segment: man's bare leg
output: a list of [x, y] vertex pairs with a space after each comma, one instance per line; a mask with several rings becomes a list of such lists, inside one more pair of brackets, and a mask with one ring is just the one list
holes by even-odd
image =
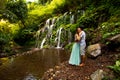
[[81, 58], [81, 62], [80, 66], [84, 66], [85, 65], [86, 57], [87, 56], [83, 55], [81, 56], [82, 60]]

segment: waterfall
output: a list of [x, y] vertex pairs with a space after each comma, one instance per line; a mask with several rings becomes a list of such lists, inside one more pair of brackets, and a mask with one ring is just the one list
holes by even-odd
[[63, 16], [63, 21], [65, 25], [66, 23], [66, 21], [68, 20], [66, 20], [68, 12], [65, 12]]
[[75, 22], [74, 17], [75, 17], [74, 14], [73, 15], [71, 11], [70, 14], [70, 24], [73, 24]]
[[50, 26], [48, 30], [48, 31], [47, 35], [49, 39], [50, 38], [52, 37], [52, 32], [54, 25], [53, 24], [51, 25]]
[[[46, 23], [43, 29], [42, 28], [42, 33], [46, 33], [44, 32], [47, 31], [46, 36], [42, 41], [40, 47], [41, 48], [43, 48], [45, 42], [48, 41], [50, 42], [50, 38], [52, 38], [52, 32], [54, 27], [55, 21], [56, 23], [56, 18], [51, 19], [53, 20], [48, 19], [47, 18]], [[51, 23], [51, 21], [52, 21], [52, 22]], [[39, 34], [38, 33], [38, 35], [39, 35]], [[38, 43], [37, 42], [37, 44], [38, 44]], [[48, 44], [49, 44], [49, 43], [48, 42]]]
[[71, 18], [71, 22], [69, 23], [74, 24], [75, 21], [74, 18], [76, 16], [72, 15]]
[[44, 44], [46, 40], [46, 36], [42, 41], [40, 48], [42, 49]]
[[36, 43], [35, 47], [38, 48], [43, 48], [43, 46], [46, 40], [46, 36], [42, 41], [40, 46], [40, 35], [44, 33], [46, 32], [44, 31], [48, 31], [50, 26], [50, 19], [47, 19], [46, 22], [45, 26], [36, 32]]
[[45, 27], [45, 29], [49, 29], [50, 24], [50, 20], [49, 18], [46, 22]]
[[52, 20], [52, 24], [50, 25], [48, 30], [48, 34], [51, 39], [52, 35], [52, 32], [55, 24], [56, 18], [53, 18]]
[[68, 43], [70, 44], [72, 40], [72, 34], [69, 28], [68, 31]]
[[84, 14], [85, 16], [85, 11], [83, 10], [81, 10], [83, 16]]
[[53, 18], [52, 21], [52, 25], [54, 25], [56, 20], [56, 18]]
[[56, 27], [60, 26], [60, 18], [58, 17], [56, 21]]
[[57, 33], [57, 37], [58, 41], [57, 44], [57, 48], [61, 48], [60, 43], [61, 36], [61, 32], [63, 28], [62, 27], [58, 29]]
[[[52, 19], [50, 18], [46, 20], [44, 27], [37, 31], [36, 34], [36, 45], [34, 45], [38, 48], [42, 48], [47, 45], [49, 46], [56, 46], [57, 48], [61, 48], [62, 46], [63, 44], [63, 46], [67, 43], [71, 43], [72, 41], [72, 34], [69, 28], [67, 29], [69, 30], [65, 30], [68, 28], [63, 29], [63, 28], [59, 26], [65, 25], [72, 24], [76, 23], [77, 19], [78, 19], [85, 14], [85, 11], [83, 10], [79, 10], [75, 13], [71, 12], [66, 12], [62, 15], [56, 18], [52, 18]], [[55, 34], [53, 33], [53, 29], [55, 32], [56, 28], [58, 28]], [[64, 39], [63, 43], [61, 40], [63, 40]], [[56, 44], [54, 45], [53, 43], [54, 43]], [[42, 40], [40, 39], [43, 38]], [[63, 31], [64, 30], [66, 31]], [[54, 38], [54, 41], [53, 40]]]

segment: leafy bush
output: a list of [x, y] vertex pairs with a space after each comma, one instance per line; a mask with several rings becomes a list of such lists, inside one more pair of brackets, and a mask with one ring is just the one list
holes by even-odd
[[[19, 25], [14, 23], [14, 24], [9, 23], [9, 22], [2, 19], [0, 22], [0, 48], [1, 52], [5, 50], [5, 48], [9, 48], [10, 48], [10, 44], [9, 44], [13, 39], [13, 38], [17, 33], [19, 30]], [[8, 50], [9, 49], [7, 49], [7, 50]]]
[[119, 22], [115, 23], [111, 22], [111, 23], [108, 22], [104, 22], [101, 27], [101, 32], [103, 36], [101, 37], [104, 39], [109, 38], [107, 37], [113, 36], [120, 33], [120, 23]]
[[114, 73], [118, 73], [116, 74], [120, 75], [120, 60], [117, 60], [115, 64], [116, 65], [110, 66], [108, 67], [114, 71], [116, 72]]
[[65, 49], [67, 49], [71, 51], [72, 51], [72, 49], [74, 42], [73, 43], [67, 44], [65, 47]]
[[7, 20], [10, 20], [8, 21], [13, 23], [18, 21], [18, 17], [13, 13], [9, 10], [0, 10], [0, 16], [1, 14], [0, 19], [4, 19], [3, 18]]
[[33, 39], [33, 35], [32, 30], [28, 29], [21, 29], [18, 33], [14, 38], [14, 41], [20, 45], [25, 45], [25, 44]]
[[[53, 11], [57, 9], [58, 9], [61, 5], [62, 7], [65, 2], [65, 0], [53, 0], [51, 3], [45, 6], [36, 6], [36, 8], [28, 13], [32, 15], [42, 16], [51, 14], [52, 16]], [[39, 14], [38, 15], [38, 13], [39, 13]]]
[[117, 60], [115, 64], [116, 65], [110, 66], [108, 67], [113, 70], [115, 73], [115, 75], [116, 79], [114, 80], [119, 80], [120, 78], [120, 60]]
[[18, 1], [11, 0], [9, 1], [8, 1], [6, 5], [6, 9], [10, 11], [17, 16], [19, 20], [21, 20], [22, 23], [25, 27], [24, 21], [27, 16], [28, 12], [27, 4], [22, 0], [16, 0]]
[[10, 0], [12, 1], [8, 1], [6, 7], [6, 9], [10, 10], [12, 12], [16, 15], [18, 15], [16, 16], [20, 19], [24, 19], [27, 15], [28, 10], [27, 7], [26, 3], [22, 0], [17, 0], [19, 1]]

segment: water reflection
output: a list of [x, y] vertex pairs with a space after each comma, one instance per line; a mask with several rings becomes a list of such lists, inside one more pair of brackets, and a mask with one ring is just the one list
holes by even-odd
[[0, 80], [39, 80], [42, 76], [44, 72], [50, 68], [55, 67], [53, 66], [57, 65], [62, 62], [66, 60], [68, 60], [69, 55], [67, 51], [63, 50], [51, 49], [45, 49], [41, 50], [37, 52], [30, 54], [19, 56], [15, 58], [11, 58], [9, 61], [4, 64], [5, 65], [0, 66]]

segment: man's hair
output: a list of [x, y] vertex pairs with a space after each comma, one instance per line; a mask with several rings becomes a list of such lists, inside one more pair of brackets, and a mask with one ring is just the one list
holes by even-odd
[[81, 28], [82, 31], [84, 29], [84, 25], [80, 25], [79, 28]]

